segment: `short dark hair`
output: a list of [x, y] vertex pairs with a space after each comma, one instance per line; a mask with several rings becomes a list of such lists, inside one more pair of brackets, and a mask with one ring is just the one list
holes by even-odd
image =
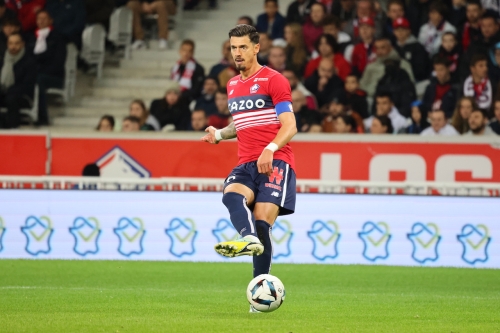
[[438, 54], [439, 55], [434, 56], [433, 61], [433, 65], [443, 65], [447, 67], [448, 68], [451, 64], [450, 60], [447, 58]]
[[483, 8], [481, 2], [478, 0], [469, 0], [466, 2], [466, 6], [470, 5], [474, 5], [479, 7], [481, 9]]
[[219, 88], [220, 84], [220, 82], [217, 76], [212, 76], [210, 75], [206, 77], [205, 78], [204, 82], [208, 80], [213, 80]]
[[387, 42], [391, 43], [391, 41], [389, 37], [383, 36], [381, 37], [375, 38], [374, 42], [387, 41]]
[[332, 25], [336, 26], [337, 30], [341, 28], [341, 23], [340, 19], [333, 15], [326, 15], [323, 19], [321, 23], [322, 26]]
[[19, 32], [15, 32], [13, 33], [7, 37], [7, 40], [12, 37], [15, 36], [19, 36], [20, 39], [22, 39], [20, 40], [24, 42], [25, 41], [23, 35]]
[[250, 40], [253, 44], [258, 44], [259, 42], [259, 34], [256, 29], [255, 27], [248, 25], [244, 24], [240, 24], [235, 27], [229, 31], [229, 38], [234, 37], [241, 37], [248, 36]]
[[431, 110], [429, 114], [433, 113], [442, 112], [445, 119], [447, 119], [448, 118], [446, 113], [443, 109], [439, 108], [437, 109]]
[[447, 8], [445, 4], [444, 5], [441, 1], [438, 1], [431, 3], [429, 7], [429, 13], [433, 11], [434, 11], [438, 12], [441, 16], [445, 17], [447, 12]]
[[45, 9], [41, 9], [37, 11], [36, 16], [37, 16], [42, 13], [44, 13], [48, 15], [50, 19], [53, 19], [52, 15]]
[[488, 59], [486, 55], [482, 53], [476, 53], [471, 57], [470, 66], [471, 67], [475, 66], [478, 62], [483, 61], [488, 61]]
[[205, 119], [207, 116], [207, 112], [203, 109], [196, 109], [192, 111], [192, 114], [196, 112], [203, 112]]
[[275, 3], [277, 7], [278, 5], [278, 0], [264, 0], [264, 4], [266, 4], [270, 2]]
[[286, 71], [291, 72], [295, 75], [297, 79], [301, 77], [301, 76], [297, 70], [290, 66], [286, 66], [284, 70], [282, 71], [284, 72]]
[[246, 20], [248, 23], [248, 25], [253, 26], [254, 26], [254, 22], [252, 18], [253, 17], [247, 16], [246, 15], [244, 16], [239, 17], [238, 21], [239, 20]]
[[448, 32], [445, 32], [442, 36], [450, 35], [454, 37], [455, 41], [457, 41], [457, 37], [456, 34], [450, 31], [446, 31]]
[[4, 20], [2, 27], [5, 26], [14, 26], [20, 28], [22, 26], [20, 21], [15, 17], [6, 17]]
[[322, 3], [318, 2], [313, 2], [311, 6], [311, 7], [315, 5], [318, 5], [322, 7], [324, 13], [328, 12], [327, 11], [327, 7]]
[[403, 2], [404, 1], [398, 0], [389, 0], [387, 4], [387, 9], [389, 9], [391, 5], [395, 5], [394, 4], [401, 6], [405, 11], [405, 6]]
[[492, 19], [497, 25], [498, 23], [498, 14], [495, 12], [490, 10], [486, 10], [481, 17], [481, 20], [488, 19]]
[[489, 118], [487, 112], [484, 110], [480, 108], [473, 108], [472, 112], [470, 113], [476, 112], [480, 112], [482, 114], [483, 118], [487, 118], [487, 119]]
[[392, 94], [389, 92], [384, 91], [380, 92], [376, 94], [376, 98], [387, 98], [392, 102], [393, 102], [392, 98]]
[[222, 87], [218, 88], [216, 93], [220, 93], [221, 94], [227, 95], [227, 91], [226, 87]]
[[128, 116], [124, 118], [123, 121], [128, 121], [139, 124], [140, 126], [140, 119], [138, 117], [134, 116]]
[[351, 127], [351, 129], [353, 132], [356, 128], [356, 123], [353, 117], [349, 115], [346, 114], [342, 114], [337, 117], [340, 118], [344, 121], [344, 122], [346, 125], [350, 125]]
[[319, 54], [319, 45], [321, 41], [321, 39], [325, 39], [327, 44], [332, 48], [332, 52], [335, 53], [337, 53], [339, 49], [338, 43], [337, 42], [333, 36], [329, 34], [324, 34], [324, 33], [320, 35], [320, 37], [316, 40], [315, 44], [315, 48], [318, 52]]
[[394, 131], [394, 127], [393, 127], [391, 119], [388, 116], [384, 115], [374, 115], [374, 118], [378, 119], [380, 122], [382, 126], [386, 126], [387, 128], [387, 133], [391, 133], [391, 135]]
[[184, 39], [181, 43], [181, 48], [184, 45], [188, 45], [192, 47], [192, 48], [194, 52], [195, 46], [195, 42], [191, 39]]

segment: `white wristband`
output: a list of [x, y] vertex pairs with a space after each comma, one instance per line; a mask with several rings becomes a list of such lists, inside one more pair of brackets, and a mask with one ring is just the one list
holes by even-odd
[[221, 135], [221, 130], [216, 130], [215, 133], [215, 139], [218, 141], [224, 140], [223, 139]]
[[275, 152], [279, 149], [278, 145], [275, 143], [272, 142], [268, 144], [265, 148], [265, 149], [269, 149], [270, 150], [274, 153]]

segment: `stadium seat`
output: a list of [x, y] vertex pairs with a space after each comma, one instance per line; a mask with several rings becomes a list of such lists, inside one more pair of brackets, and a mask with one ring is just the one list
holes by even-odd
[[102, 75], [105, 52], [105, 44], [106, 32], [104, 27], [100, 24], [93, 24], [93, 25], [86, 27], [83, 32], [82, 39], [82, 47], [81, 56], [88, 64], [97, 66], [97, 77], [101, 79]]
[[47, 94], [56, 94], [62, 96], [65, 103], [67, 103], [71, 97], [73, 97], [75, 93], [76, 80], [77, 64], [78, 50], [74, 44], [67, 44], [67, 55], [65, 65], [65, 73], [64, 86], [62, 89], [52, 88], [47, 90]]
[[122, 7], [115, 9], [110, 18], [110, 26], [108, 40], [112, 42], [115, 46], [119, 47], [123, 46], [125, 49], [125, 59], [130, 59], [130, 50], [132, 35], [132, 27], [133, 13], [129, 8], [125, 7]]

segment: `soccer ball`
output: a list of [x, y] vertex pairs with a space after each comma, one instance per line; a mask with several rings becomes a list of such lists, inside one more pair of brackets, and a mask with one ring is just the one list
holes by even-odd
[[264, 312], [271, 312], [279, 308], [285, 299], [285, 289], [283, 283], [275, 276], [268, 274], [261, 274], [250, 281], [250, 282], [247, 288], [247, 299], [252, 306], [259, 311]]

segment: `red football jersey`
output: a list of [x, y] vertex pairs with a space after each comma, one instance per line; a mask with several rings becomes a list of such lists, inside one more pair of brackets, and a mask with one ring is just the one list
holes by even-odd
[[[288, 80], [278, 72], [268, 67], [264, 66], [251, 77], [244, 80], [238, 75], [227, 82], [228, 104], [235, 126], [237, 133], [239, 164], [257, 161], [263, 150], [276, 136], [281, 126], [276, 109], [277, 103], [288, 102], [289, 106], [285, 112], [293, 112], [291, 105], [291, 90]], [[273, 158], [285, 161], [294, 169], [294, 155], [288, 142], [284, 147], [274, 153]]]

